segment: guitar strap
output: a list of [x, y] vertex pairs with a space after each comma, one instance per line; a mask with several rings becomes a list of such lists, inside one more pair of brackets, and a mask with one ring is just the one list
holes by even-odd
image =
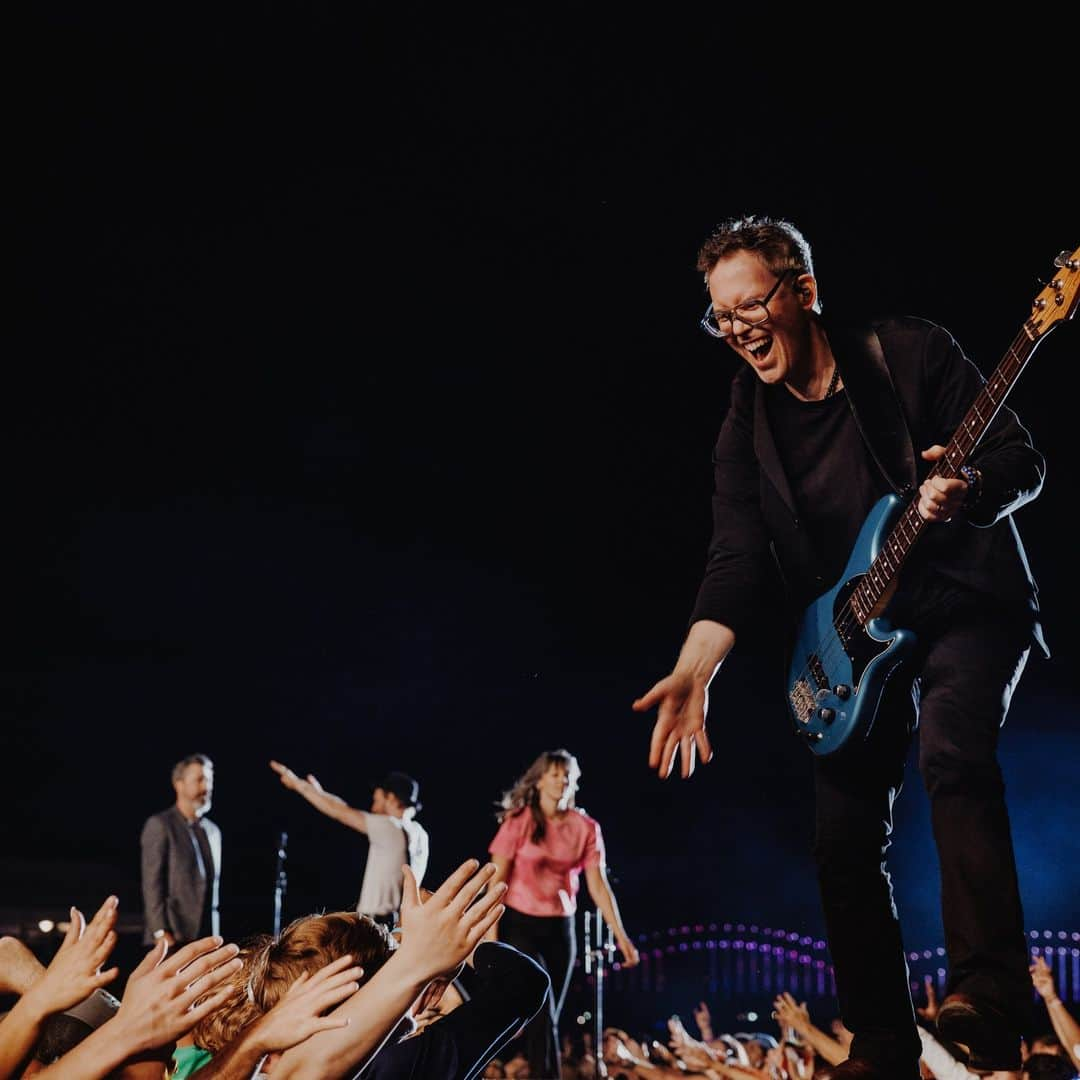
[[828, 332], [829, 341], [846, 390], [856, 426], [882, 476], [898, 496], [907, 497], [913, 494], [917, 483], [916, 459], [911, 434], [877, 334], [871, 327], [830, 328]]

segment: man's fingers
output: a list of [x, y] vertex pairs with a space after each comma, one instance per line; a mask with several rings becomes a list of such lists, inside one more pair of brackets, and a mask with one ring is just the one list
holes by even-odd
[[78, 941], [81, 934], [81, 913], [73, 906], [69, 908], [69, 922], [67, 930], [58, 952], [67, 948], [73, 945]]
[[164, 974], [180, 975], [187, 984], [200, 974], [222, 962], [222, 958], [229, 959], [239, 951], [236, 945], [223, 945], [221, 937], [215, 935], [186, 945], [169, 958], [163, 966]]
[[350, 997], [359, 989], [359, 976], [336, 985], [328, 984], [316, 998], [313, 1004], [315, 1012], [322, 1013], [327, 1009], [341, 1003]]
[[106, 934], [91, 956], [91, 964], [95, 969], [100, 967], [112, 952], [118, 939], [117, 935], [115, 931], [109, 930]]
[[117, 914], [118, 900], [116, 896], [109, 896], [102, 904], [89, 923], [85, 928], [85, 932], [89, 940], [102, 939], [110, 930], [115, 923]]
[[[451, 902], [449, 906], [451, 911], [459, 914], [465, 911], [474, 902], [496, 872], [496, 867], [491, 863], [487, 863], [464, 885], [458, 894]], [[478, 906], [483, 906], [490, 897], [486, 897], [478, 902]]]
[[491, 928], [495, 926], [506, 910], [505, 904], [497, 903], [488, 912], [486, 916], [469, 931], [467, 938], [470, 948], [482, 940]]
[[661, 705], [661, 709], [653, 729], [650, 742], [648, 764], [651, 769], [657, 769], [661, 762], [664, 746], [671, 729], [671, 718], [670, 711], [666, 705]]
[[473, 926], [478, 922], [483, 920], [493, 907], [500, 903], [508, 888], [507, 882], [499, 882], [478, 899], [464, 914], [463, 921], [467, 927]]
[[692, 735], [684, 735], [680, 740], [680, 748], [682, 759], [681, 775], [683, 779], [687, 779], [693, 774], [696, 762], [696, 742]]
[[702, 764], [707, 764], [712, 760], [713, 752], [711, 745], [706, 732], [702, 729], [695, 733], [694, 738], [697, 745], [698, 755]]
[[657, 682], [651, 689], [633, 702], [631, 708], [635, 711], [642, 712], [650, 709], [663, 697], [666, 692], [667, 686], [669, 679], [666, 677]]
[[184, 1031], [188, 1031], [204, 1017], [215, 1011], [227, 1002], [233, 993], [233, 986], [226, 986], [214, 993], [199, 1005], [186, 1008], [184, 1019], [185, 1023]]
[[[463, 863], [446, 879], [428, 902], [437, 905], [448, 906], [459, 893], [465, 884], [476, 872], [479, 866], [478, 859], [468, 859]], [[410, 869], [406, 868], [408, 875], [407, 882], [411, 882], [415, 893], [416, 880]], [[418, 895], [414, 896], [415, 900], [419, 903]]]
[[205, 993], [210, 986], [216, 985], [216, 980], [209, 978], [236, 959], [239, 949], [235, 944], [230, 944], [198, 958], [177, 974], [178, 980], [188, 988], [199, 986], [201, 993]]
[[402, 866], [403, 878], [403, 893], [400, 907], [403, 921], [406, 912], [420, 904], [417, 881], [410, 867], [406, 864]]
[[664, 745], [664, 749], [659, 764], [658, 771], [662, 779], [668, 779], [673, 771], [679, 744], [679, 737], [673, 732], [669, 732]]
[[332, 1016], [328, 1016], [319, 1019], [315, 1024], [313, 1034], [343, 1028], [349, 1026], [351, 1019], [347, 1017], [336, 1019]]
[[140, 977], [155, 969], [163, 960], [167, 949], [167, 944], [164, 939], [159, 939], [151, 948], [132, 972], [131, 977]]
[[[180, 1000], [187, 999], [188, 1003], [192, 1003], [215, 988], [224, 981], [229, 979], [242, 968], [243, 963], [239, 958], [235, 957], [214, 967], [210, 970], [200, 973], [190, 982], [186, 985], [183, 994], [179, 995]], [[186, 971], [180, 978], [186, 977]], [[199, 965], [204, 961], [200, 960]]]
[[220, 936], [214, 935], [184, 945], [165, 960], [163, 969], [166, 974], [175, 974], [203, 954], [214, 951], [223, 945], [223, 940]]
[[272, 759], [269, 763], [272, 770], [280, 775], [284, 775], [288, 770], [286, 766]]
[[315, 986], [326, 981], [345, 969], [353, 966], [353, 955], [345, 954], [326, 965], [310, 977], [311, 985]]
[[115, 966], [94, 976], [92, 983], [95, 990], [108, 984], [114, 980], [119, 974], [119, 967]]

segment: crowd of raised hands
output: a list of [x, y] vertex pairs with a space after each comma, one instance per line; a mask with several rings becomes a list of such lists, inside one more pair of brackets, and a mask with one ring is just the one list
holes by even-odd
[[[268, 961], [277, 942], [269, 937], [245, 948], [211, 936], [173, 950], [159, 941], [128, 975], [119, 1000], [107, 991], [121, 974], [108, 960], [116, 944], [117, 897], [109, 897], [89, 921], [75, 908], [62, 944], [46, 968], [17, 938], [0, 939], [0, 993], [17, 998], [0, 1022], [0, 1079], [36, 1075], [45, 1080], [92, 1080], [105, 1077], [158, 1080], [191, 1075], [187, 1062], [194, 1053], [200, 1080], [241, 1080], [272, 1073], [276, 1079], [352, 1077], [364, 1066], [378, 1076], [377, 1057], [393, 1043], [419, 1035], [441, 1015], [432, 987], [449, 988], [502, 914], [504, 885], [489, 886], [495, 867], [468, 860], [433, 893], [422, 894], [407, 867], [398, 938], [354, 912], [336, 913], [348, 939], [350, 919], [376, 944], [374, 970], [366, 973], [350, 953], [307, 957], [312, 949], [301, 950], [305, 971], [286, 964], [277, 972]], [[288, 929], [300, 937], [309, 930], [298, 920]], [[92, 1011], [97, 1011], [99, 1023], [80, 1022]], [[197, 1038], [205, 1032], [211, 1047], [205, 1052]], [[509, 947], [486, 943], [487, 950]], [[453, 1008], [452, 993], [443, 1009]]]
[[[74, 907], [64, 941], [47, 967], [18, 939], [0, 938], [0, 992], [16, 1000], [0, 1021], [0, 1079], [38, 1075], [47, 1080], [92, 1080], [106, 1076], [133, 1080], [182, 1080], [196, 1072], [201, 1080], [238, 1080], [271, 1075], [278, 1080], [398, 1075], [401, 1046], [421, 1047], [430, 1032], [471, 1026], [453, 989], [468, 964], [474, 967], [483, 950], [503, 950], [533, 969], [507, 967], [489, 953], [482, 966], [504, 980], [495, 993], [518, 1019], [508, 1026], [497, 1017], [498, 1043], [480, 1032], [481, 1057], [463, 1035], [453, 1053], [413, 1054], [409, 1060], [430, 1063], [415, 1076], [528, 1078], [524, 1055], [497, 1058], [544, 999], [547, 978], [516, 950], [483, 940], [502, 914], [503, 886], [489, 886], [495, 868], [469, 860], [432, 893], [421, 892], [408, 868], [398, 937], [351, 911], [296, 920], [276, 940], [265, 935], [239, 946], [211, 936], [173, 950], [159, 941], [129, 974], [119, 999], [108, 993], [121, 974], [109, 961], [116, 943], [117, 899], [110, 896], [88, 922]], [[777, 1035], [760, 1032], [717, 1033], [705, 1002], [692, 1009], [694, 1034], [677, 1015], [667, 1021], [666, 1039], [634, 1038], [624, 1030], [607, 1028], [600, 1049], [602, 1071], [590, 1041], [576, 1047], [565, 1039], [561, 1080], [590, 1080], [599, 1075], [656, 1080], [691, 1075], [728, 1080], [828, 1080], [831, 1067], [847, 1059], [852, 1036], [837, 1019], [823, 1029], [814, 1024], [805, 1004], [782, 992], [772, 1002]], [[1043, 1001], [1051, 1029], [1024, 1047], [1025, 1080], [1068, 1080], [1080, 1071], [1080, 1025], [1057, 994], [1051, 968], [1037, 955], [1031, 967], [1032, 986]], [[929, 978], [918, 1010], [925, 1080], [965, 1080], [972, 1075], [934, 1035], [937, 995]]]
[[[829, 1080], [831, 1067], [848, 1059], [852, 1036], [837, 1017], [827, 1025], [828, 1030], [813, 1024], [807, 1005], [785, 992], [774, 998], [772, 1015], [779, 1029], [775, 1035], [761, 1032], [716, 1033], [708, 1006], [703, 1001], [692, 1010], [696, 1034], [691, 1033], [678, 1015], [667, 1019], [667, 1039], [635, 1038], [619, 1028], [605, 1030], [601, 1054], [607, 1076], [614, 1078], [664, 1080], [674, 1077], [700, 1076], [725, 1080]], [[1069, 1080], [1080, 1072], [1080, 1025], [1058, 997], [1050, 967], [1040, 955], [1031, 966], [1033, 988], [1043, 1000], [1052, 1029], [1022, 1045], [1024, 1080]], [[924, 985], [925, 1000], [917, 1009], [923, 1052], [920, 1067], [924, 1080], [974, 1080], [975, 1074], [968, 1071], [949, 1046], [936, 1038], [935, 1022], [938, 1003], [934, 982], [928, 976]], [[575, 1050], [567, 1040], [564, 1050], [562, 1080], [591, 1080], [600, 1074], [590, 1041]], [[492, 1071], [489, 1076], [524, 1077], [527, 1073], [513, 1070], [513, 1062], [507, 1062], [504, 1072]]]

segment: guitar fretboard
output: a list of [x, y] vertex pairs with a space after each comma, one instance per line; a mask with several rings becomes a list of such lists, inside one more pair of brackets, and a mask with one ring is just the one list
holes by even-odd
[[[968, 457], [989, 426], [1020, 375], [1041, 338], [1025, 324], [970, 408], [946, 448], [945, 454], [933, 467], [927, 477], [956, 478]], [[876, 607], [894, 583], [908, 555], [928, 523], [918, 512], [918, 497], [916, 493], [888, 535], [881, 550], [848, 600], [852, 613], [861, 626], [877, 613]]]

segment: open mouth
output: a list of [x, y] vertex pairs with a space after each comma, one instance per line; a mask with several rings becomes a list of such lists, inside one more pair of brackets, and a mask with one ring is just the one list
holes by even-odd
[[767, 335], [749, 342], [744, 343], [743, 347], [750, 353], [752, 358], [755, 362], [759, 363], [765, 360], [771, 350], [773, 339], [771, 335]]

